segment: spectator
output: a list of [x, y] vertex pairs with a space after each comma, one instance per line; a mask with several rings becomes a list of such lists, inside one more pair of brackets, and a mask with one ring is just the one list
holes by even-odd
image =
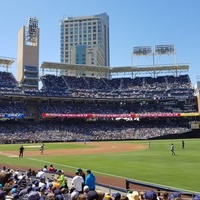
[[196, 195], [193, 199], [194, 200], [200, 200], [200, 195]]
[[171, 200], [182, 200], [181, 193], [179, 192], [174, 192], [171, 194], [170, 195], [168, 199]]
[[79, 170], [75, 171], [75, 175], [72, 180], [72, 185], [75, 190], [79, 192], [79, 194], [84, 192], [81, 190], [84, 188], [82, 187], [84, 183], [84, 181], [82, 177], [83, 176], [80, 176], [79, 172], [77, 171]]
[[161, 199], [164, 200], [168, 200], [169, 198], [169, 193], [165, 191], [166, 192], [161, 193]]
[[154, 192], [155, 191], [149, 190], [145, 192], [144, 195], [144, 199], [147, 200], [158, 200], [157, 197], [156, 193]]
[[62, 170], [58, 170], [57, 173], [58, 173], [58, 177], [54, 180], [60, 184], [60, 186], [64, 187], [68, 189], [67, 183], [66, 179]]
[[[83, 191], [87, 198], [87, 200], [98, 200], [98, 193], [95, 191], [94, 190], [90, 190], [88, 186], [84, 186]], [[119, 198], [118, 200], [120, 200]]]
[[127, 194], [127, 196], [129, 199], [130, 200], [139, 200], [139, 193], [137, 191], [133, 191], [132, 193]]
[[92, 173], [90, 169], [88, 169], [87, 172], [86, 180], [85, 181], [85, 185], [87, 185], [88, 186], [90, 190], [95, 190], [96, 180], [96, 178]]
[[52, 163], [49, 167], [49, 172], [55, 172], [56, 170], [53, 165]]

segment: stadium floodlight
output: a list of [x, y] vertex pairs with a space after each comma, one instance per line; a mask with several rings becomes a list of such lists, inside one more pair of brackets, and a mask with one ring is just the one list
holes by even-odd
[[133, 47], [133, 54], [136, 55], [140, 56], [144, 55], [148, 55], [152, 53], [152, 47], [150, 46], [136, 46], [138, 47]]
[[155, 52], [159, 54], [170, 54], [175, 53], [174, 44], [169, 44], [171, 45], [155, 45]]
[[28, 21], [27, 31], [27, 35], [28, 41], [32, 43], [36, 43], [38, 39], [38, 20], [35, 16], [34, 18], [30, 17]]

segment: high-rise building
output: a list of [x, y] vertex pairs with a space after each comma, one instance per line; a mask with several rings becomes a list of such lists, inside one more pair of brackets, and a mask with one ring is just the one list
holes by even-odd
[[61, 43], [60, 62], [68, 64], [77, 64], [97, 66], [110, 66], [109, 37], [109, 16], [105, 13], [92, 16], [76, 17], [69, 17], [61, 20]]

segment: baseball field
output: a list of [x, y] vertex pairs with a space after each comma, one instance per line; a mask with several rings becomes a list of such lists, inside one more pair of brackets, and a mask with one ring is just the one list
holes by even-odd
[[[148, 148], [147, 141], [123, 141], [101, 142], [87, 142], [86, 145], [82, 142], [66, 143], [45, 143], [44, 153], [42, 156], [39, 150], [41, 143], [29, 144], [23, 144], [25, 148], [24, 154], [24, 158], [19, 158], [19, 149], [21, 144], [0, 144], [0, 160], [1, 166], [6, 166], [15, 169], [41, 169], [45, 165], [53, 164], [56, 169], [62, 169], [67, 174], [73, 175], [76, 168], [81, 168], [86, 171], [86, 169], [91, 169], [96, 176], [98, 181], [103, 177], [109, 184], [116, 185], [118, 181], [123, 181], [123, 185], [125, 189], [125, 179], [130, 179], [147, 182], [148, 183], [158, 184], [163, 186], [177, 188], [177, 190], [184, 190], [196, 193], [200, 193], [199, 181], [200, 179], [200, 139], [189, 139], [185, 140], [185, 148], [182, 150], [181, 143], [181, 139], [173, 139], [169, 140], [150, 140], [150, 148]], [[175, 147], [175, 156], [172, 156], [170, 150], [171, 143], [173, 143]]]

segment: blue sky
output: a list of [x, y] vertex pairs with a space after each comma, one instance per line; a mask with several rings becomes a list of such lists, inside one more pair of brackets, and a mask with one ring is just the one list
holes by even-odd
[[[110, 64], [112, 67], [123, 66], [130, 66], [133, 64], [141, 64], [145, 58], [141, 58], [132, 60], [131, 52], [134, 46], [153, 46], [163, 44], [174, 44], [176, 49], [176, 57], [177, 63], [186, 63], [190, 65], [189, 75], [194, 85], [197, 81], [197, 76], [200, 76], [200, 0], [110, 0], [36, 0], [32, 1], [28, 0], [1, 0], [0, 5], [1, 9], [0, 16], [0, 57], [8, 57], [17, 58], [17, 38], [18, 32], [23, 25], [27, 25], [29, 17], [37, 17], [39, 21], [40, 35], [40, 66], [43, 61], [60, 62], [60, 20], [66, 17], [88, 16], [98, 14], [105, 12], [109, 15], [110, 21]], [[17, 61], [15, 61], [10, 71], [17, 77]], [[164, 58], [163, 62], [169, 63], [174, 60], [174, 56], [170, 57]], [[5, 70], [0, 68], [1, 71]]]

